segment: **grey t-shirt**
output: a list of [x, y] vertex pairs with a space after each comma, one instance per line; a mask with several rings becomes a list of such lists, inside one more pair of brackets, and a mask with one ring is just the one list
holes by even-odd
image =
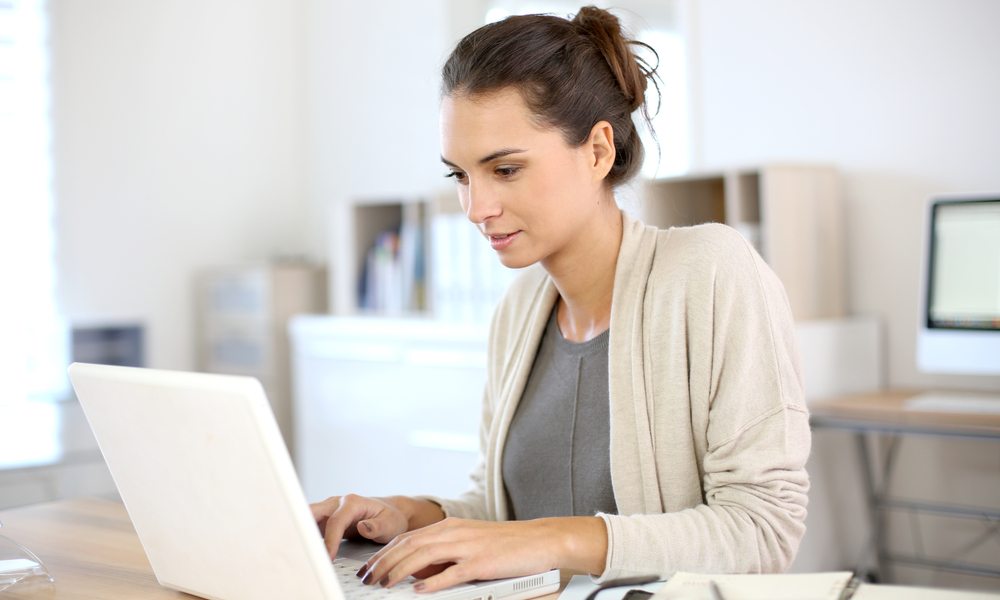
[[506, 439], [502, 464], [502, 473], [512, 518], [520, 520], [561, 516], [592, 516], [599, 512], [617, 514], [610, 473], [610, 449], [608, 366], [608, 330], [587, 342], [576, 343], [565, 340], [558, 328], [555, 309], [553, 309]]

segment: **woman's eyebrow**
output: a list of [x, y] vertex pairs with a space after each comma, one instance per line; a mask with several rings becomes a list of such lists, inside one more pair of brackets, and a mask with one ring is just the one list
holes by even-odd
[[[512, 154], [526, 152], [526, 150], [520, 149], [512, 149], [501, 149], [479, 160], [478, 163], [482, 165], [499, 158]], [[446, 159], [442, 155], [441, 161], [446, 165], [456, 169], [461, 168], [455, 164]]]
[[512, 154], [524, 152], [527, 150], [519, 149], [501, 149], [479, 160], [479, 164], [482, 165], [488, 163], [493, 160]]

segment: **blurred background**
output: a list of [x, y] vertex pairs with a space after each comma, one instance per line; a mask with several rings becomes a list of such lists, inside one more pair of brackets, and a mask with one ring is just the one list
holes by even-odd
[[[457, 39], [487, 22], [522, 12], [574, 13], [575, 3], [502, 0], [281, 0], [0, 0], [0, 236], [6, 274], [0, 308], [0, 508], [80, 494], [115, 495], [88, 429], [69, 397], [64, 367], [74, 358], [179, 370], [225, 370], [255, 374], [266, 361], [274, 398], [285, 394], [283, 429], [292, 447], [293, 396], [287, 321], [296, 312], [346, 316], [372, 314], [448, 321], [441, 335], [476, 354], [493, 304], [509, 278], [465, 224], [438, 158], [438, 70]], [[658, 50], [663, 81], [662, 109], [655, 122], [660, 150], [648, 143], [645, 178], [621, 192], [620, 204], [635, 214], [647, 214], [652, 181], [769, 177], [771, 164], [817, 165], [836, 170], [837, 272], [816, 277], [837, 281], [835, 311], [814, 316], [870, 318], [878, 339], [874, 379], [881, 388], [1000, 390], [1000, 376], [921, 374], [915, 364], [924, 209], [932, 193], [1000, 191], [1000, 36], [1000, 3], [984, 0], [623, 0], [612, 5], [635, 34]], [[814, 473], [815, 527], [796, 567], [805, 570], [851, 567], [868, 532], [859, 524], [843, 525], [837, 517], [864, 508], [839, 440], [819, 436], [815, 452], [829, 460], [827, 485]], [[897, 470], [917, 491], [960, 487], [985, 503], [1000, 501], [1000, 454], [994, 444], [927, 441], [916, 444], [912, 460]], [[469, 435], [456, 431], [411, 431], [410, 442], [469, 457]], [[996, 588], [994, 580], [900, 569], [901, 582]], [[299, 321], [299, 336], [391, 337], [392, 333], [341, 329], [327, 321]], [[981, 561], [1000, 563], [995, 523], [977, 547]], [[477, 413], [474, 376], [459, 390]], [[465, 359], [451, 357], [457, 381]]]

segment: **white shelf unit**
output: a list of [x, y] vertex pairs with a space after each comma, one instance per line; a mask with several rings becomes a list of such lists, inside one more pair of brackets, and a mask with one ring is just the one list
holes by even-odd
[[[846, 317], [845, 239], [840, 177], [836, 168], [826, 165], [800, 164], [770, 164], [761, 166], [656, 179], [647, 183], [640, 218], [661, 228], [716, 222], [729, 224], [750, 240], [783, 282], [796, 320]], [[500, 264], [488, 246], [481, 245], [471, 224], [458, 222], [464, 219], [455, 193], [438, 197], [388, 200], [363, 200], [351, 204], [343, 214], [339, 232], [346, 241], [333, 256], [337, 277], [332, 283], [331, 298], [339, 298], [333, 312], [340, 315], [369, 314], [396, 316], [430, 316], [447, 320], [478, 321], [487, 319], [498, 293], [515, 273], [492, 270]], [[364, 311], [359, 308], [358, 291], [368, 252], [381, 232], [399, 228], [405, 221], [420, 229], [424, 247], [422, 268], [425, 275], [420, 303], [397, 310]], [[441, 253], [457, 262], [442, 270]], [[439, 231], [450, 231], [452, 240], [444, 244]], [[450, 218], [455, 219], [447, 228], [438, 226]], [[468, 231], [468, 238], [453, 233]]]
[[[382, 233], [388, 231], [401, 232], [404, 223], [419, 229], [421, 238], [426, 246], [429, 217], [433, 207], [426, 199], [418, 197], [408, 198], [389, 198], [361, 199], [338, 209], [333, 231], [334, 246], [331, 250], [331, 264], [333, 271], [328, 295], [331, 300], [331, 311], [338, 315], [373, 314], [419, 315], [427, 313], [427, 301], [425, 291], [414, 301], [391, 311], [383, 310], [379, 311], [365, 310], [361, 305], [360, 293], [361, 279], [365, 271], [368, 253]], [[427, 256], [424, 251], [422, 268], [426, 274]]]
[[258, 378], [265, 389], [286, 444], [290, 451], [294, 448], [291, 381], [290, 348], [287, 326], [291, 316], [303, 313], [323, 313], [327, 312], [325, 268], [298, 262], [277, 262], [218, 268], [202, 273], [197, 282], [198, 333], [198, 369], [205, 372], [246, 375]]
[[[341, 213], [343, 220], [339, 236], [344, 240], [335, 256], [337, 290], [331, 289], [331, 297], [339, 299], [334, 314], [400, 317], [431, 317], [445, 321], [470, 322], [487, 322], [497, 301], [517, 272], [503, 267], [495, 253], [464, 215], [455, 193], [449, 193], [431, 198], [384, 200], [362, 200], [351, 205]], [[360, 289], [369, 253], [379, 237], [386, 231], [400, 231], [399, 263], [373, 279], [386, 283], [386, 276], [390, 278], [387, 286], [394, 289], [387, 295], [395, 300], [376, 309], [362, 306]], [[412, 261], [413, 251], [403, 251], [403, 238], [408, 227], [411, 236], [416, 230], [423, 249], [416, 253], [422, 260]], [[415, 278], [412, 271], [418, 266], [423, 278]]]
[[711, 222], [725, 223], [735, 228], [751, 241], [784, 284], [795, 320], [804, 320], [841, 317], [846, 316], [845, 247], [840, 179], [836, 168], [824, 165], [774, 164], [760, 167], [694, 174], [650, 181], [646, 190], [642, 217], [645, 222], [663, 228]]

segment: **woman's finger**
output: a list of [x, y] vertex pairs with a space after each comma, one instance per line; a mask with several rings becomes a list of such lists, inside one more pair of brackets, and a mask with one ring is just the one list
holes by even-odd
[[379, 543], [389, 543], [399, 535], [406, 531], [407, 525], [405, 517], [399, 511], [383, 509], [372, 516], [358, 522], [357, 527], [358, 534], [363, 537]]
[[[377, 584], [386, 580], [390, 572], [402, 561], [430, 539], [437, 539], [433, 532], [437, 525], [399, 535], [366, 561], [364, 568], [366, 573], [362, 582], [369, 584]], [[398, 577], [391, 585], [405, 578], [408, 573]], [[427, 567], [431, 563], [426, 563], [414, 569], [414, 571]]]
[[381, 560], [374, 565], [373, 581], [382, 581], [386, 587], [392, 587], [405, 579], [409, 576], [422, 571], [434, 565], [457, 561], [460, 554], [457, 547], [460, 544], [448, 543], [433, 543], [417, 538], [411, 538], [408, 545], [405, 541], [397, 546], [397, 551], [388, 554]]
[[451, 562], [446, 563], [429, 565], [429, 566], [417, 571], [412, 574], [414, 578], [422, 580], [429, 578], [441, 572], [445, 569], [457, 563]]
[[437, 591], [468, 581], [475, 579], [490, 579], [490, 577], [481, 575], [477, 566], [473, 563], [465, 562], [467, 563], [455, 564], [445, 569], [438, 574], [427, 578], [413, 586], [418, 593], [429, 593]]
[[315, 521], [319, 524], [322, 524], [339, 505], [340, 497], [334, 496], [320, 502], [309, 505]]
[[344, 537], [353, 537], [359, 534], [357, 527], [363, 520], [372, 518], [378, 509], [378, 504], [372, 499], [354, 495], [348, 495], [341, 497], [335, 497], [323, 502], [325, 511], [329, 513], [324, 530], [324, 539], [330, 558], [335, 558], [341, 542]]

